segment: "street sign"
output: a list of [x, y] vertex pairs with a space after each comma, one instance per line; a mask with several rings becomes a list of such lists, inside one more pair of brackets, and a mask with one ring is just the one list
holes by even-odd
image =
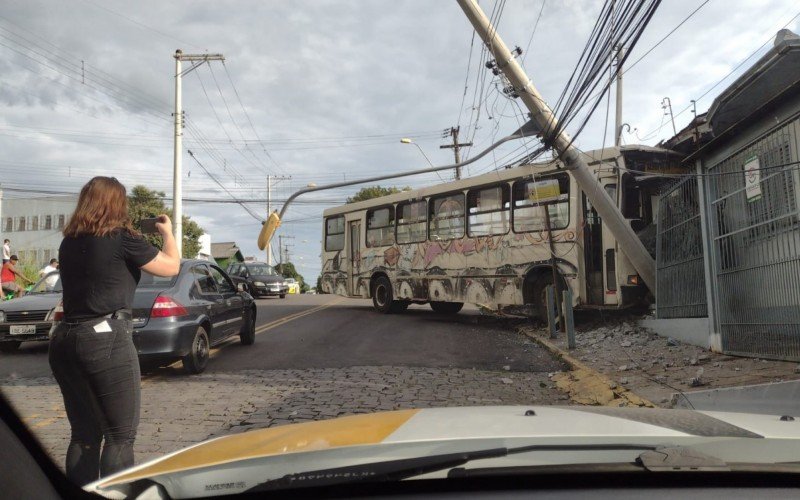
[[745, 178], [745, 191], [748, 202], [758, 201], [762, 197], [760, 170], [760, 164], [757, 156], [751, 156], [746, 162], [744, 166]]

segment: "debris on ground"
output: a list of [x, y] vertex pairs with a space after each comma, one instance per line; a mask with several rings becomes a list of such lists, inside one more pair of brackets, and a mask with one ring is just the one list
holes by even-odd
[[[601, 319], [581, 317], [576, 319], [576, 350], [567, 350], [566, 334], [559, 333], [557, 339], [549, 339], [546, 326], [527, 325], [520, 328], [525, 334], [553, 345], [555, 349], [571, 358], [591, 372], [597, 373], [608, 379], [608, 391], [596, 391], [583, 402], [573, 398], [571, 388], [585, 389], [592, 386], [580, 369], [551, 377], [558, 387], [570, 394], [574, 402], [585, 404], [606, 404], [618, 398], [615, 387], [664, 407], [671, 405], [673, 394], [696, 388], [721, 388], [800, 379], [800, 366], [795, 362], [765, 360], [725, 355], [696, 346], [685, 344], [673, 338], [662, 337], [639, 325], [642, 315], [602, 314]], [[568, 386], [565, 378], [571, 379]]]

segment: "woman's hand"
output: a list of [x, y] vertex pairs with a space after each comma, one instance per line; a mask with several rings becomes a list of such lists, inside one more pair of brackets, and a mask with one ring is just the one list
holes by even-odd
[[168, 235], [172, 235], [172, 223], [168, 215], [164, 214], [158, 215], [158, 222], [155, 223], [156, 228], [163, 237], [167, 237]]

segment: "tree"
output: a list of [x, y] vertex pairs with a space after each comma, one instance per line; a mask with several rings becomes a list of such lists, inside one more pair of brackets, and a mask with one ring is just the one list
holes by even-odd
[[410, 191], [412, 187], [408, 186], [401, 189], [396, 187], [384, 187], [377, 185], [365, 187], [358, 191], [354, 196], [347, 198], [346, 203], [354, 203], [401, 192], [406, 191]]
[[275, 268], [277, 272], [285, 277], [289, 278], [293, 278], [297, 281], [300, 286], [301, 293], [308, 291], [309, 287], [305, 282], [303, 276], [298, 273], [293, 263], [289, 262], [278, 264]]
[[[174, 215], [172, 209], [167, 207], [164, 201], [165, 193], [151, 190], [144, 186], [138, 185], [131, 189], [128, 198], [128, 213], [135, 229], [140, 230], [140, 221], [144, 218], [155, 217], [163, 213], [168, 214], [172, 219]], [[183, 257], [188, 258], [195, 258], [199, 252], [200, 248], [199, 238], [204, 232], [202, 228], [187, 216], [183, 216]], [[159, 234], [144, 234], [145, 238], [156, 247], [162, 248], [162, 240]]]

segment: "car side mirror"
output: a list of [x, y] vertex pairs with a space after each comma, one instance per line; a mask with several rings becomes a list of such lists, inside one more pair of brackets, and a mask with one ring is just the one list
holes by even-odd
[[246, 291], [246, 287], [244, 283], [238, 283], [237, 286], [237, 290], [240, 292], [244, 292]]

